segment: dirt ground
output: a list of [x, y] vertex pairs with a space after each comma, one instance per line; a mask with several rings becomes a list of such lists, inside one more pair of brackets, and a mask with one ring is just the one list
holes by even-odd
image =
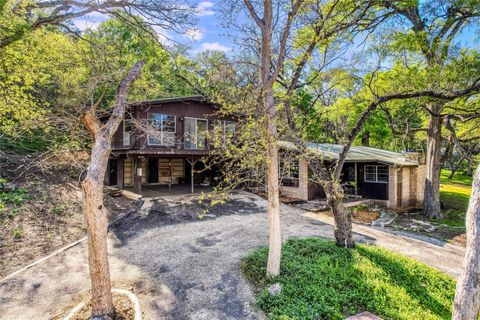
[[[26, 190], [25, 199], [18, 204], [7, 203], [0, 213], [0, 279], [5, 276], [25, 266], [65, 245], [86, 236], [86, 228], [81, 210], [81, 202], [82, 194], [78, 181], [78, 176], [86, 166], [88, 155], [85, 153], [71, 154], [47, 155], [48, 160], [35, 158], [1, 155], [0, 160], [0, 171], [4, 177], [18, 189]], [[122, 197], [112, 198], [106, 194], [105, 203], [110, 220], [115, 219], [118, 215], [131, 209], [134, 205], [131, 201]]]
[[[135, 293], [140, 300], [145, 319], [244, 320], [264, 319], [264, 315], [254, 308], [255, 301], [252, 289], [240, 271], [241, 260], [253, 249], [268, 243], [268, 224], [267, 203], [264, 199], [245, 192], [237, 192], [230, 201], [213, 208], [208, 215], [199, 216], [204, 209], [187, 197], [166, 197], [159, 199], [145, 199], [140, 210], [134, 210], [112, 225], [109, 234], [110, 263], [113, 287], [127, 289]], [[11, 320], [50, 319], [69, 306], [74, 306], [88, 297], [89, 283], [86, 242], [82, 242], [17, 275], [0, 283], [0, 319]], [[447, 243], [438, 244], [384, 231], [364, 225], [353, 224], [355, 242], [379, 245], [418, 260], [458, 278], [461, 273], [464, 249]], [[294, 237], [317, 237], [333, 239], [333, 219], [321, 213], [309, 212], [281, 203], [283, 239]]]
[[402, 231], [414, 233], [446, 241], [465, 247], [466, 245], [466, 236], [464, 228], [456, 228], [449, 226], [433, 223], [432, 220], [422, 215], [420, 210], [413, 210], [409, 212], [400, 212], [397, 217], [389, 227], [390, 228], [397, 231]]
[[[371, 225], [372, 222], [376, 220], [381, 216], [378, 212], [369, 210], [367, 209], [363, 209], [361, 210], [353, 210], [352, 214], [352, 218], [353, 222], [362, 224]], [[333, 217], [332, 211], [330, 210], [326, 210], [321, 212], [331, 217]]]
[[[115, 293], [113, 293], [113, 303], [115, 307], [116, 315], [116, 320], [134, 320], [135, 315], [132, 304], [130, 300], [127, 296]], [[91, 303], [89, 303], [79, 310], [71, 320], [91, 320]], [[51, 319], [54, 320], [60, 320], [64, 318], [59, 316]], [[74, 308], [76, 306], [72, 306], [66, 310], [68, 311]]]

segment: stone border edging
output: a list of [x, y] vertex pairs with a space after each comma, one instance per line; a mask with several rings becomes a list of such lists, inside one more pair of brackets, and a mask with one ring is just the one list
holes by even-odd
[[137, 296], [131, 291], [125, 289], [121, 289], [113, 288], [112, 291], [113, 292], [125, 295], [130, 299], [133, 305], [134, 313], [135, 313], [134, 318], [134, 320], [142, 320], [142, 315], [141, 306]]
[[[42, 262], [47, 260], [53, 256], [54, 256], [75, 246], [81, 243], [87, 239], [88, 237], [86, 236], [82, 238], [64, 246], [58, 249], [50, 254], [35, 261], [28, 265], [17, 270], [1, 279], [0, 280], [0, 284], [7, 280], [28, 269], [33, 267]], [[143, 206], [143, 202], [142, 205], [137, 208], [135, 208], [118, 217], [114, 220], [108, 223], [109, 228], [112, 225], [130, 214], [133, 210], [137, 210], [141, 208]]]
[[47, 260], [53, 256], [58, 254], [79, 244], [87, 239], [87, 236], [84, 237], [76, 241], [58, 249], [52, 253], [44, 257], [39, 259], [28, 265], [8, 275], [1, 279], [0, 282], [1, 283], [28, 269], [35, 266], [40, 263]]
[[78, 312], [84, 307], [86, 303], [83, 301], [77, 305], [65, 316], [63, 320], [69, 320]]
[[[134, 320], [142, 320], [142, 315], [141, 306], [137, 296], [132, 292], [128, 290], [124, 289], [112, 288], [112, 293], [116, 293], [121, 294], [127, 296], [130, 300], [132, 304], [134, 312]], [[81, 310], [85, 305], [86, 304], [83, 300], [71, 310], [63, 319], [64, 320], [68, 320], [72, 319], [75, 314]]]

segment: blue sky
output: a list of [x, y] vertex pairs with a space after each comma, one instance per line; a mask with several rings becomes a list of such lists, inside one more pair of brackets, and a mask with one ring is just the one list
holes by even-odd
[[[208, 50], [216, 50], [229, 52], [233, 49], [230, 41], [226, 37], [222, 36], [223, 32], [216, 12], [217, 1], [201, 1], [196, 3], [196, 17], [198, 21], [196, 26], [186, 31], [185, 34], [175, 34], [174, 32], [157, 29], [159, 35], [159, 39], [166, 44], [170, 44], [174, 41], [190, 46], [193, 54]], [[73, 22], [76, 27], [82, 30], [89, 28], [96, 28], [102, 22], [108, 19], [109, 17], [98, 13], [94, 13], [86, 16], [75, 19]]]
[[[171, 31], [157, 30], [160, 40], [166, 44], [171, 44], [172, 40], [192, 47], [191, 53], [194, 54], [207, 50], [217, 50], [227, 52], [232, 52], [234, 48], [232, 43], [229, 38], [225, 36], [217, 13], [219, 0], [204, 1], [196, 2], [196, 12], [197, 24], [194, 28], [187, 30], [185, 34], [176, 34]], [[480, 48], [480, 34], [478, 28], [471, 27], [464, 29], [457, 39], [458, 43], [463, 47], [472, 48]], [[75, 19], [73, 22], [78, 28], [82, 30], [86, 28], [95, 28], [109, 17], [98, 13], [94, 13], [87, 16]], [[352, 48], [348, 50], [354, 51], [361, 50], [361, 48]]]

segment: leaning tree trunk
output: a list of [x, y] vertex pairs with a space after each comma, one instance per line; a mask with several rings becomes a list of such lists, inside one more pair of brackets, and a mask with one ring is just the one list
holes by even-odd
[[[428, 130], [426, 164], [424, 199], [423, 214], [430, 218], [438, 218], [442, 217], [440, 205], [440, 188], [441, 150], [441, 132], [442, 118], [435, 115], [430, 115]], [[432, 111], [435, 113], [440, 112], [440, 107], [434, 107]]]
[[450, 172], [448, 178], [449, 180], [453, 179], [454, 175], [455, 175], [456, 169], [454, 164], [452, 160], [449, 164], [450, 170]]
[[88, 168], [86, 177], [81, 184], [84, 195], [84, 205], [83, 210], [87, 226], [89, 260], [89, 264], [91, 281], [92, 303], [92, 319], [99, 320], [107, 320], [115, 318], [115, 310], [112, 299], [107, 244], [107, 229], [108, 223], [106, 214], [103, 203], [103, 182], [110, 152], [110, 144], [104, 139], [100, 139], [95, 141], [91, 154], [90, 163]]
[[342, 202], [343, 196], [343, 192], [337, 189], [333, 186], [331, 184], [327, 184], [324, 188], [329, 206], [331, 207], [332, 213], [334, 217], [335, 225], [334, 235], [336, 240], [336, 245], [340, 247], [351, 248], [355, 247], [352, 230], [352, 219], [351, 212], [344, 206]]
[[127, 93], [132, 84], [139, 75], [143, 66], [143, 62], [137, 62], [130, 70], [128, 74], [119, 85], [115, 98], [115, 105], [107, 122], [104, 124], [96, 117], [95, 105], [79, 118], [91, 134], [94, 140], [86, 176], [81, 184], [83, 191], [83, 211], [87, 225], [89, 267], [91, 280], [92, 310], [91, 318], [95, 320], [110, 320], [115, 318], [115, 310], [112, 299], [107, 243], [107, 232], [108, 224], [106, 211], [103, 202], [103, 183], [111, 150], [112, 137], [117, 130], [124, 116], [127, 103]]
[[267, 165], [268, 200], [269, 230], [269, 250], [267, 266], [267, 274], [271, 276], [279, 275], [280, 271], [281, 251], [281, 235], [280, 212], [279, 190], [278, 153], [277, 145], [275, 140], [277, 135], [277, 129], [275, 121], [275, 109], [273, 91], [271, 88], [266, 94], [264, 103], [266, 108], [266, 119], [268, 142]]
[[466, 215], [466, 221], [467, 241], [466, 254], [464, 260], [464, 268], [460, 279], [457, 283], [454, 304], [453, 315], [452, 320], [469, 320], [478, 318], [480, 307], [480, 165], [478, 165], [472, 186], [472, 191], [468, 209]]

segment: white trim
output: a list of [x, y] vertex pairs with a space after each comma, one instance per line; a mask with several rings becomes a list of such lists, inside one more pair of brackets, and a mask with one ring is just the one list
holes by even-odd
[[[390, 179], [390, 177], [388, 167], [390, 166], [386, 165], [364, 165], [364, 182], [369, 183], [375, 183], [388, 184]], [[378, 178], [378, 167], [386, 167], [388, 172], [387, 173], [388, 177], [388, 181], [379, 181]], [[374, 167], [375, 169], [375, 181], [367, 179], [367, 167]]]
[[[209, 129], [208, 126], [209, 124], [208, 119], [204, 118], [186, 117], [184, 117], [184, 120], [189, 119], [197, 120], [195, 122], [195, 143], [194, 143], [197, 147], [193, 148], [187, 148], [184, 141], [183, 146], [184, 144], [184, 149], [191, 150], [205, 150], [206, 148], [206, 136], [205, 139], [205, 144], [203, 148], [198, 148], [198, 129], [197, 121], [200, 120], [202, 120], [206, 121], [206, 129], [207, 133]], [[185, 140], [185, 120], [183, 126], [184, 131], [183, 134]]]
[[[153, 139], [160, 140], [160, 143], [150, 143], [150, 138], [148, 134], [148, 127], [147, 130], [147, 137], [146, 142], [148, 146], [156, 146], [171, 147], [175, 147], [176, 144], [174, 140], [173, 146], [172, 144], [165, 144], [163, 140], [163, 134], [164, 134], [163, 127], [163, 122], [161, 125], [161, 129], [157, 131], [161, 132], [162, 138], [162, 139], [157, 139], [159, 138], [152, 137]], [[147, 122], [151, 121], [150, 120], [150, 115], [159, 115], [173, 117], [174, 119], [174, 131], [173, 133], [176, 139], [177, 128], [176, 127], [176, 115], [171, 115], [162, 113], [150, 112], [148, 113], [147, 114]], [[150, 126], [150, 122], [148, 125]], [[172, 132], [167, 132], [170, 133]]]

